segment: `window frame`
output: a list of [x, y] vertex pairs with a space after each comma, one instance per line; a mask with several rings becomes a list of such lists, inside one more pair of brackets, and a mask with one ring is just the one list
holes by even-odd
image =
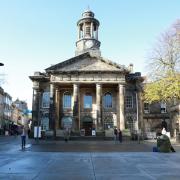
[[[42, 97], [42, 105], [41, 103], [42, 108], [49, 108], [50, 106], [50, 92], [43, 92]], [[46, 97], [45, 98], [45, 96], [46, 96]], [[49, 99], [46, 99], [47, 98]]]
[[[71, 92], [67, 91], [63, 93], [63, 109], [71, 109], [72, 108], [72, 95]], [[69, 99], [65, 99], [65, 96], [67, 96], [66, 98], [68, 98], [68, 96], [70, 96], [70, 101], [69, 101]], [[70, 106], [67, 106], [67, 105], [69, 105], [70, 102]], [[66, 104], [68, 104], [66, 105]], [[65, 102], [66, 101], [66, 102]], [[69, 101], [69, 102], [68, 101]], [[66, 105], [66, 106], [65, 105]]]
[[[125, 105], [127, 109], [133, 109], [133, 95], [127, 95], [127, 96], [125, 96]], [[128, 99], [128, 97], [132, 97], [130, 99]], [[129, 100], [131, 100], [129, 101]], [[131, 105], [130, 105], [131, 104]]]
[[[104, 92], [103, 100], [103, 104], [104, 108], [108, 109], [112, 109], [113, 107], [113, 98], [112, 93], [108, 92], [106, 92], [105, 94]], [[106, 99], [108, 94], [110, 95], [111, 99], [111, 104], [110, 102], [111, 105], [112, 106], [108, 106], [109, 104], [108, 105], [109, 102], [106, 102], [110, 99]]]
[[165, 113], [167, 113], [167, 104], [163, 102], [161, 102], [160, 106], [160, 110], [162, 114]]
[[[92, 109], [93, 101], [93, 97], [91, 93], [85, 93], [83, 99], [83, 108], [86, 109]], [[85, 102], [85, 97], [89, 97], [87, 96], [91, 97], [91, 102], [90, 107], [89, 107], [84, 106], [88, 103]], [[88, 101], [89, 101], [89, 100], [88, 99]]]
[[150, 113], [150, 104], [146, 102], [144, 102], [144, 113], [146, 114]]

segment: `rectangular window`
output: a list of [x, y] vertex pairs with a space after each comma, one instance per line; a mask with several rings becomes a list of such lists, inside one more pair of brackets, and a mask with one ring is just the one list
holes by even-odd
[[49, 108], [50, 100], [50, 93], [49, 92], [45, 92], [43, 93], [42, 102], [42, 108]]
[[126, 102], [125, 100], [126, 106], [126, 108], [133, 108], [133, 96], [126, 96]]
[[166, 113], [167, 112], [166, 107], [166, 103], [161, 102], [161, 113]]
[[112, 95], [110, 93], [106, 93], [104, 97], [104, 107], [107, 108], [112, 108]]
[[86, 28], [86, 35], [90, 35], [90, 27], [88, 25]]
[[71, 94], [70, 93], [66, 93], [65, 95], [64, 93], [63, 102], [63, 107], [66, 108], [71, 108]]
[[146, 113], [146, 114], [150, 112], [149, 107], [149, 103], [144, 103], [144, 113]]
[[93, 108], [92, 107], [92, 96], [90, 95], [85, 95], [84, 98], [84, 108], [89, 109]]

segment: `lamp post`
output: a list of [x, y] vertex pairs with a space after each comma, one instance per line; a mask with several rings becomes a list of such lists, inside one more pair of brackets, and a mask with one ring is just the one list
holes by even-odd
[[138, 102], [139, 104], [138, 99], [138, 94], [137, 93], [138, 93], [136, 89], [136, 124], [137, 129], [138, 141], [139, 145], [140, 143], [140, 135], [139, 122], [139, 111]]
[[[3, 114], [1, 114], [0, 117], [0, 129], [3, 124], [3, 120], [2, 119]], [[0, 63], [0, 66], [4, 66], [4, 64], [2, 63]], [[1, 134], [1, 130], [0, 132]], [[1, 101], [1, 103], [2, 103], [2, 102]]]

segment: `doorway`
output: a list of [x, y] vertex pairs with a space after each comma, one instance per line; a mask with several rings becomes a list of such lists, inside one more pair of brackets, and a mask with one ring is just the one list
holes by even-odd
[[82, 127], [82, 129], [86, 130], [85, 131], [85, 136], [92, 136], [93, 121], [91, 117], [87, 116], [83, 118]]

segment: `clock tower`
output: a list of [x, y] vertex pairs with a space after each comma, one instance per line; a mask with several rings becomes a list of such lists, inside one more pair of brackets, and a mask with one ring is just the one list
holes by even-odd
[[94, 18], [94, 14], [92, 11], [88, 10], [87, 10], [82, 14], [82, 18], [77, 22], [78, 32], [78, 39], [76, 43], [76, 50], [75, 55], [79, 55], [86, 52], [90, 52], [96, 55], [100, 56], [101, 54], [99, 49], [100, 47], [100, 41], [98, 41], [98, 32], [99, 24], [100, 24], [98, 20]]

